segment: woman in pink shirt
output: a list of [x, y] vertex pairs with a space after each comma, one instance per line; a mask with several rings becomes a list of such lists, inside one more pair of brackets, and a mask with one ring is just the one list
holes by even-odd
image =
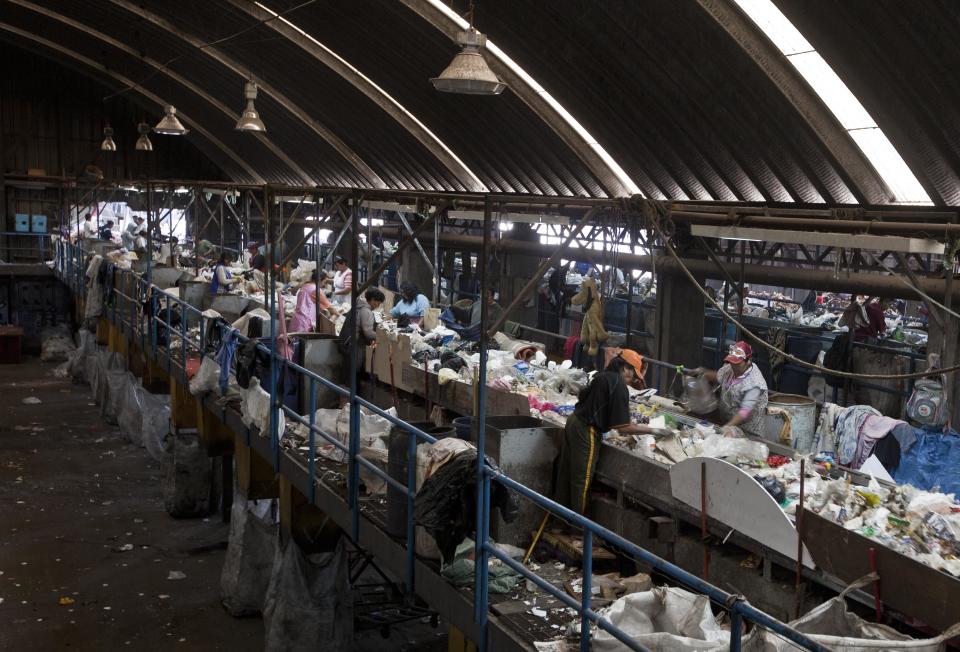
[[316, 326], [317, 304], [323, 310], [329, 310], [331, 305], [323, 292], [318, 292], [318, 271], [314, 270], [310, 281], [302, 286], [297, 295], [297, 303], [295, 311], [289, 322], [288, 332], [312, 332]]

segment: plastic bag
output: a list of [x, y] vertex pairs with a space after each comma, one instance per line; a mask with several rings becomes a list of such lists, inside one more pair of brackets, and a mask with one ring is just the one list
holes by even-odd
[[[868, 622], [847, 608], [846, 595], [853, 590], [864, 587], [871, 583], [875, 576], [869, 575], [854, 582], [838, 596], [819, 605], [803, 616], [788, 625], [823, 645], [828, 649], [843, 652], [877, 652], [881, 650], [910, 650], [914, 652], [938, 652], [942, 647], [943, 643], [960, 633], [960, 625], [955, 625], [935, 638], [925, 639], [915, 639], [886, 625]], [[764, 632], [767, 650], [771, 652], [784, 652], [803, 649], [798, 646], [770, 632]]]
[[346, 549], [341, 540], [333, 552], [305, 555], [294, 539], [290, 540], [284, 549], [279, 546], [263, 610], [266, 652], [313, 652], [318, 649], [327, 652], [345, 652], [351, 649], [353, 634], [353, 617], [348, 578], [348, 565]]
[[195, 431], [180, 431], [167, 439], [168, 454], [164, 456], [161, 463], [164, 501], [167, 512], [174, 517], [193, 517], [207, 515], [210, 510], [211, 484], [212, 480], [211, 463], [204, 446], [201, 445], [199, 434]]
[[[665, 652], [696, 650], [724, 652], [729, 648], [730, 633], [719, 626], [712, 612], [708, 598], [679, 588], [665, 587], [649, 591], [629, 594], [615, 601], [604, 613], [605, 617], [622, 630], [633, 640], [648, 648]], [[618, 652], [629, 649], [604, 630], [597, 630], [593, 637], [592, 648], [595, 652]], [[752, 633], [742, 639], [742, 650], [760, 650]]]
[[262, 611], [275, 560], [277, 543], [277, 529], [272, 512], [273, 500], [249, 500], [235, 489], [231, 514], [229, 542], [221, 575], [221, 601], [227, 611], [234, 617], [259, 615]]
[[108, 390], [105, 402], [101, 408], [104, 414], [105, 421], [110, 424], [118, 424], [120, 411], [127, 389], [131, 385], [136, 384], [137, 380], [135, 376], [131, 373], [126, 371], [111, 371], [108, 375]]
[[59, 362], [68, 361], [71, 355], [75, 352], [76, 348], [71, 334], [66, 326], [58, 326], [52, 328], [44, 329], [41, 333], [41, 354], [40, 359], [44, 362]]
[[197, 372], [189, 383], [189, 390], [192, 395], [200, 395], [209, 392], [218, 391], [220, 368], [219, 364], [211, 358], [205, 356], [202, 360], [201, 364]]
[[160, 461], [164, 458], [165, 452], [164, 442], [169, 432], [170, 410], [170, 396], [166, 394], [153, 394], [144, 390], [142, 395], [143, 403], [141, 434], [140, 440], [148, 452], [155, 461]]
[[[264, 437], [270, 434], [270, 394], [261, 388], [258, 377], [251, 377], [249, 386], [245, 392], [241, 410], [243, 423], [249, 427], [256, 427]], [[278, 432], [283, 433], [285, 429], [285, 421], [283, 411], [278, 409], [276, 413]]]
[[742, 457], [752, 460], [766, 460], [769, 456], [769, 449], [765, 444], [747, 439], [735, 438], [718, 435], [710, 435], [703, 440], [701, 451], [702, 456], [719, 458]]
[[145, 390], [136, 379], [132, 379], [130, 383], [125, 386], [123, 394], [120, 400], [117, 421], [122, 437], [135, 445], [143, 446], [143, 395]]

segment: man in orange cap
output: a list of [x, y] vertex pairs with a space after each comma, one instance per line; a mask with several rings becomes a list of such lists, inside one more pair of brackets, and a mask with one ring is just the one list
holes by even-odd
[[768, 389], [765, 379], [757, 366], [752, 363], [752, 348], [746, 341], [739, 341], [729, 347], [728, 355], [723, 359], [727, 363], [716, 372], [702, 369], [698, 370], [711, 381], [720, 385], [720, 404], [719, 409], [725, 421], [724, 432], [729, 435], [736, 432], [733, 428], [738, 427], [748, 434], [759, 437], [764, 436], [766, 411], [768, 400]]
[[556, 469], [554, 500], [581, 514], [585, 513], [588, 503], [589, 489], [596, 467], [603, 433], [616, 429], [621, 435], [640, 434], [665, 434], [659, 429], [633, 424], [630, 417], [628, 385], [643, 372], [641, 356], [634, 351], [627, 349], [612, 359], [604, 371], [596, 374], [588, 387], [581, 392], [573, 413], [567, 419]]

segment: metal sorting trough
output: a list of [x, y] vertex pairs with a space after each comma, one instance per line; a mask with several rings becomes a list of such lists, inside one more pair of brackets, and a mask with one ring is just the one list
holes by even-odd
[[768, 409], [772, 408], [787, 414], [787, 418], [778, 413], [767, 413], [765, 427], [765, 437], [769, 440], [787, 445], [787, 442], [780, 442], [780, 433], [786, 427], [791, 446], [800, 453], [810, 453], [816, 429], [817, 407], [815, 401], [807, 397], [793, 394], [769, 393]]
[[232, 324], [251, 308], [259, 306], [259, 304], [248, 298], [240, 295], [222, 294], [212, 295], [207, 294], [204, 300], [205, 306], [218, 312], [228, 324]]
[[[151, 268], [151, 283], [161, 289], [165, 289], [173, 287], [181, 283], [193, 280], [193, 275], [178, 268], [161, 265], [153, 265]], [[141, 261], [135, 261], [136, 264], [147, 263], [146, 259]]]
[[[337, 382], [342, 381], [343, 356], [336, 336], [310, 333], [303, 333], [293, 336], [301, 343], [297, 355], [297, 364], [322, 377]], [[333, 409], [339, 407], [339, 395], [318, 381], [316, 385], [316, 409], [326, 408]], [[310, 381], [306, 376], [302, 376], [300, 381], [299, 398], [299, 414], [309, 414]]]
[[[562, 436], [562, 428], [548, 425], [538, 419], [527, 416], [491, 416], [486, 418], [485, 451], [510, 478], [544, 495], [550, 495], [554, 461], [557, 451], [556, 440]], [[527, 541], [542, 519], [543, 511], [531, 502], [523, 499], [518, 501], [519, 512], [513, 522], [508, 524], [501, 519], [499, 513], [491, 515], [491, 536], [499, 542], [520, 545]], [[478, 419], [474, 418], [471, 425], [471, 440], [476, 442]]]

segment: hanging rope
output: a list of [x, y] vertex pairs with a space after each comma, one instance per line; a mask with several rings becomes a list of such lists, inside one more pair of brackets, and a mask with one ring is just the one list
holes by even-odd
[[669, 219], [669, 214], [664, 204], [650, 200], [643, 200], [644, 215], [659, 235], [666, 250], [677, 263], [684, 274], [706, 300], [734, 324], [749, 338], [770, 351], [781, 355], [788, 360], [800, 366], [814, 370], [823, 374], [856, 380], [905, 380], [944, 375], [960, 370], [960, 364], [945, 368], [907, 374], [863, 374], [834, 370], [798, 358], [774, 346], [748, 329], [737, 319], [729, 313], [706, 292], [683, 262], [665, 235], [660, 225], [661, 219]]

